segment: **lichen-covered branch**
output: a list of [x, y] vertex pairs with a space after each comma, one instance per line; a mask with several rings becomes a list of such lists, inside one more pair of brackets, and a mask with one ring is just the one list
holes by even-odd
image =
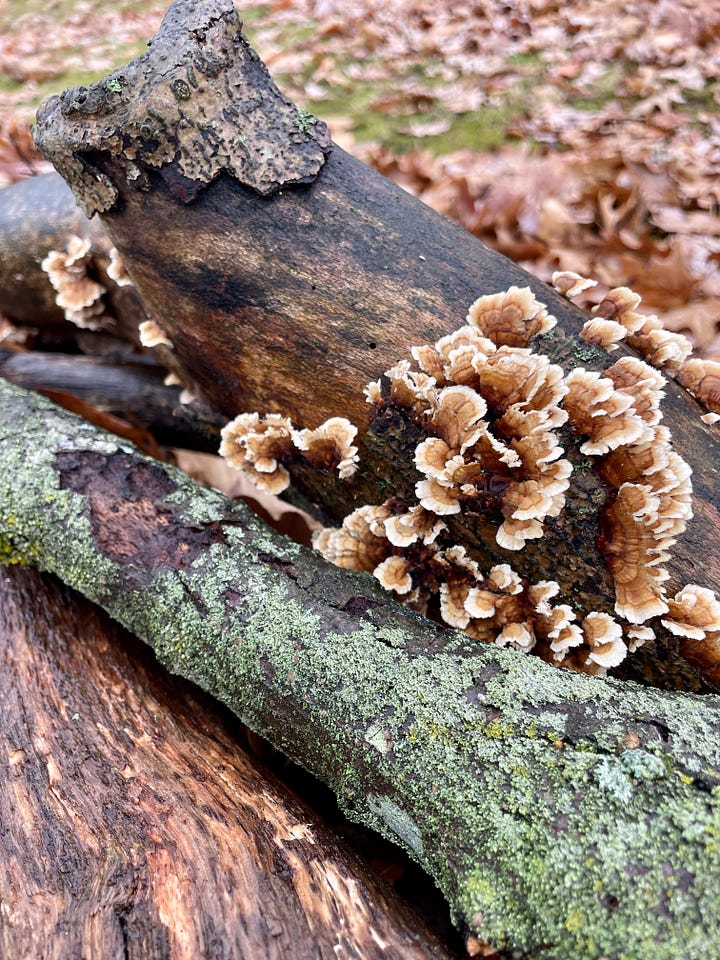
[[250, 725], [333, 786], [346, 813], [401, 843], [436, 879], [460, 922], [494, 945], [518, 948], [535, 958], [610, 957], [656, 960], [706, 957], [720, 935], [720, 793], [720, 699], [642, 689], [629, 683], [578, 676], [438, 627], [390, 601], [370, 577], [338, 569], [272, 533], [240, 507], [216, 492], [200, 489], [183, 474], [138, 455], [131, 446], [8, 384], [0, 390], [0, 545], [3, 562], [29, 562], [59, 575], [148, 642], [165, 665], [216, 695]]

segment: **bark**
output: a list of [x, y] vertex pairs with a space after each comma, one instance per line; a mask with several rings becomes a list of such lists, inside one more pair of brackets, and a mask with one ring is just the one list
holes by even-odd
[[197, 405], [180, 403], [180, 388], [163, 384], [165, 369], [146, 363], [119, 363], [98, 358], [37, 351], [19, 352], [0, 349], [0, 376], [19, 386], [44, 392], [62, 404], [58, 395], [71, 395], [99, 410], [122, 417], [153, 432], [159, 444], [215, 453], [218, 447], [220, 423]]
[[385, 958], [450, 959], [409, 908], [376, 881], [319, 817], [240, 747], [236, 723], [198, 689], [159, 670], [150, 652], [87, 602], [48, 576], [17, 568], [5, 570], [0, 585], [2, 661], [3, 749], [0, 795], [3, 922], [0, 926], [0, 952], [5, 960], [29, 957], [64, 960], [81, 957], [114, 960], [211, 957], [234, 958]]
[[[393, 494], [412, 504], [417, 474], [413, 462], [418, 430], [397, 408], [369, 408], [361, 389], [400, 359], [410, 358], [410, 345], [431, 342], [461, 325], [471, 301], [514, 285], [530, 287], [560, 322], [537, 346], [556, 364], [603, 370], [618, 359], [577, 340], [585, 316], [555, 292], [330, 143], [323, 123], [284, 101], [242, 34], [235, 10], [227, 0], [177, 1], [145, 55], [86, 90], [77, 87], [44, 103], [35, 132], [39, 148], [67, 178], [87, 212], [100, 211], [105, 229], [120, 250], [146, 307], [171, 338], [176, 359], [213, 405], [230, 418], [242, 410], [286, 413], [297, 425], [313, 427], [330, 416], [345, 416], [360, 428], [360, 469], [352, 481], [340, 483], [317, 471], [294, 467], [295, 491], [329, 523], [336, 523], [361, 503], [380, 503]], [[591, 611], [613, 613], [614, 584], [600, 548], [602, 514], [610, 494], [568, 432], [564, 451], [575, 467], [563, 514], [545, 522], [545, 535], [515, 554], [496, 545], [497, 521], [467, 513], [449, 519], [450, 539], [466, 546], [483, 567], [509, 561], [528, 581], [558, 580], [560, 597], [582, 616]], [[670, 380], [662, 410], [677, 450], [693, 467], [695, 518], [668, 561], [668, 595], [690, 582], [712, 588], [720, 581], [718, 496], [715, 471], [717, 430], [700, 422], [698, 404]], [[716, 689], [720, 678], [717, 658], [704, 647], [700, 662], [689, 663], [682, 646], [656, 621], [657, 644], [648, 644], [621, 666], [624, 675], [686, 689]]]
[[657, 960], [718, 956], [720, 867], [716, 840], [719, 828], [720, 699], [641, 688], [631, 683], [579, 676], [494, 646], [474, 646], [467, 636], [442, 629], [389, 600], [372, 578], [331, 567], [316, 555], [279, 537], [219, 493], [199, 488], [183, 474], [135, 453], [128, 444], [9, 384], [0, 389], [0, 548], [5, 562], [29, 562], [56, 573], [147, 642], [170, 671], [195, 681], [332, 787], [348, 815], [397, 841], [433, 875], [460, 923], [489, 943], [519, 950], [535, 958], [603, 957]]

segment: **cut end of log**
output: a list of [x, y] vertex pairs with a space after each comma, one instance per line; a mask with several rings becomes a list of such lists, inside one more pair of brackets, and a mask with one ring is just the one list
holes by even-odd
[[104, 155], [111, 155], [130, 186], [146, 190], [150, 171], [158, 171], [173, 194], [184, 203], [192, 200], [204, 186], [225, 172], [264, 197], [287, 186], [313, 182], [332, 147], [326, 125], [311, 114], [293, 105], [277, 88], [242, 32], [242, 24], [230, 0], [198, 3], [194, 0], [176, 0], [169, 10], [147, 53], [88, 87], [75, 87], [45, 101], [39, 109], [34, 138], [39, 150], [67, 180], [88, 216], [112, 209], [122, 191], [97, 161]]

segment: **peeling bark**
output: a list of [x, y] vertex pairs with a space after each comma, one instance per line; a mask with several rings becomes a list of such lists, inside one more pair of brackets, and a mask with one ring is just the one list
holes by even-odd
[[711, 957], [720, 936], [720, 869], [716, 841], [720, 823], [720, 699], [672, 694], [617, 681], [578, 676], [496, 647], [474, 646], [468, 637], [438, 627], [391, 602], [371, 578], [330, 567], [317, 556], [278, 537], [221, 494], [199, 488], [183, 474], [136, 454], [129, 445], [8, 384], [0, 389], [0, 552], [5, 562], [29, 562], [56, 573], [149, 643], [170, 670], [195, 681], [225, 703], [246, 722], [331, 785], [347, 814], [397, 841], [432, 874], [451, 905], [457, 920], [484, 940], [540, 958], [631, 956], [637, 960]]

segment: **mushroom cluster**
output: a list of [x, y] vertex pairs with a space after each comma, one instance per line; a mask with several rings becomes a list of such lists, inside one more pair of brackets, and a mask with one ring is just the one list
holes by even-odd
[[[506, 293], [481, 297], [470, 308], [465, 326], [433, 344], [413, 348], [412, 354], [422, 371], [412, 371], [407, 360], [386, 371], [390, 399], [409, 410], [428, 436], [415, 448], [414, 463], [421, 476], [414, 491], [421, 506], [437, 515], [449, 515], [468, 510], [497, 522], [496, 543], [508, 550], [521, 550], [527, 541], [543, 536], [543, 520], [561, 513], [572, 467], [564, 458], [557, 430], [567, 421], [567, 414], [559, 405], [567, 391], [561, 369], [527, 347], [532, 336], [550, 330], [556, 321], [527, 289], [511, 288]], [[378, 404], [383, 398], [383, 384], [380, 380], [366, 387], [367, 401]]]
[[[584, 324], [581, 335], [585, 341], [609, 351], [616, 349], [620, 340], [624, 340], [653, 366], [672, 372], [677, 371], [692, 353], [692, 344], [685, 336], [665, 330], [658, 317], [637, 312], [642, 298], [627, 287], [618, 287], [609, 291], [602, 301], [592, 308], [593, 317]], [[569, 299], [574, 300], [597, 283], [573, 272], [565, 271], [553, 274], [552, 281], [554, 286]]]
[[[412, 460], [420, 478], [415, 485], [415, 502], [397, 497], [353, 511], [339, 529], [325, 529], [315, 535], [315, 547], [339, 566], [370, 572], [395, 596], [484, 642], [507, 645], [586, 672], [600, 674], [620, 664], [627, 654], [655, 638], [654, 617], [672, 634], [699, 639], [720, 630], [720, 604], [711, 591], [689, 584], [672, 599], [665, 594], [669, 553], [692, 514], [690, 467], [672, 448], [670, 433], [660, 420], [665, 378], [646, 361], [624, 356], [602, 374], [578, 367], [565, 377], [563, 370], [529, 348], [531, 337], [550, 331], [555, 321], [528, 290], [511, 289], [505, 293], [481, 298], [471, 306], [464, 326], [435, 342], [411, 349], [418, 368], [403, 359], [365, 389], [366, 399], [377, 409], [389, 404], [402, 408], [422, 433]], [[578, 611], [566, 602], [556, 602], [561, 589], [555, 581], [528, 582], [507, 563], [498, 563], [484, 571], [464, 547], [451, 542], [446, 518], [466, 511], [481, 522], [494, 523], [499, 550], [521, 551], [527, 540], [543, 536], [543, 520], [561, 514], [573, 470], [561, 446], [560, 428], [578, 435], [580, 452], [589, 458], [610, 494], [601, 515], [598, 545], [615, 583], [615, 618], [605, 611]], [[639, 300], [621, 288], [610, 293], [596, 311], [595, 342], [612, 343], [653, 329], [631, 319]], [[556, 277], [556, 285], [567, 295], [576, 295], [593, 284], [576, 274]], [[653, 358], [675, 369], [686, 350], [660, 352], [661, 338], [654, 338]], [[696, 386], [717, 371], [696, 371]]]
[[559, 593], [559, 585], [551, 580], [528, 584], [508, 563], [496, 564], [484, 573], [463, 546], [442, 544], [441, 537], [447, 530], [445, 523], [420, 504], [408, 508], [400, 499], [390, 499], [380, 506], [362, 506], [346, 517], [341, 528], [320, 530], [314, 537], [314, 546], [328, 559], [342, 567], [372, 573], [386, 589], [426, 614], [433, 607], [446, 624], [463, 630], [475, 639], [506, 645], [527, 652], [539, 645], [548, 659], [562, 659], [568, 650], [583, 643], [584, 637], [571, 608], [565, 604], [553, 605], [550, 601]]
[[41, 262], [41, 266], [56, 293], [56, 303], [64, 311], [66, 320], [81, 328], [95, 330], [101, 329], [107, 322], [103, 297], [106, 289], [89, 275], [92, 264], [91, 244], [88, 240], [72, 234], [64, 251], [51, 250]]
[[259, 489], [276, 495], [284, 491], [290, 484], [290, 476], [287, 465], [300, 461], [322, 472], [337, 473], [340, 479], [349, 479], [357, 470], [358, 452], [353, 443], [358, 429], [345, 418], [330, 418], [315, 429], [295, 429], [290, 419], [279, 414], [243, 413], [227, 424], [221, 431], [220, 455], [233, 467], [246, 473]]

